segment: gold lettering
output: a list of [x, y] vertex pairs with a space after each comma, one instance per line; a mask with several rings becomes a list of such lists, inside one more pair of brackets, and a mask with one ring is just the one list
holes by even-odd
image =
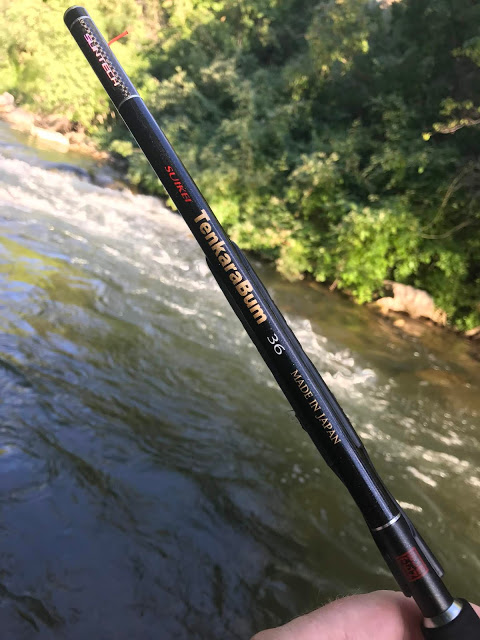
[[206, 220], [209, 221], [210, 219], [207, 213], [203, 208], [201, 211], [202, 213], [194, 219], [194, 222], [198, 223], [202, 221], [202, 220]]
[[[219, 240], [217, 234], [212, 230], [212, 226], [206, 222], [211, 220], [205, 209], [201, 209], [201, 214], [194, 218], [194, 223], [200, 223], [200, 230], [219, 262], [226, 272], [232, 271], [229, 275], [229, 279], [236, 288], [238, 294], [243, 297], [245, 303], [258, 324], [264, 323], [267, 319], [266, 314], [253, 295], [253, 287], [248, 279], [243, 280], [243, 275], [239, 272], [231, 257], [225, 250], [225, 240]], [[171, 167], [165, 167], [166, 170], [170, 169], [175, 176]], [[182, 197], [189, 195], [185, 192]], [[300, 384], [304, 383], [303, 379]], [[184, 198], [186, 202], [188, 198]], [[188, 201], [192, 201], [189, 197]]]
[[242, 281], [243, 278], [241, 274], [237, 271], [236, 271], [229, 275], [229, 277], [231, 282], [235, 285]]
[[219, 256], [219, 261], [222, 266], [225, 267], [229, 264], [231, 263], [231, 259], [229, 255], [227, 253], [223, 253], [225, 254]]
[[211, 246], [219, 242], [218, 236], [212, 231], [212, 232], [205, 236], [205, 239], [209, 242], [210, 246]]
[[237, 292], [243, 297], [244, 297], [249, 293], [252, 291], [252, 287], [249, 281], [245, 280], [236, 286]]
[[250, 307], [250, 311], [255, 319], [256, 319], [257, 324], [260, 324], [267, 320], [267, 318], [261, 307], [258, 304], [251, 308]]
[[214, 246], [211, 245], [212, 250], [219, 259], [220, 253], [225, 251], [224, 248], [225, 241], [220, 241], [213, 245]]

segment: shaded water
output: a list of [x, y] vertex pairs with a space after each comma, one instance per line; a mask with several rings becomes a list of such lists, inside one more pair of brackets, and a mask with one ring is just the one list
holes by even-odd
[[[9, 158], [0, 156], [0, 619], [1, 638], [189, 639], [246, 638], [258, 629], [285, 621], [338, 595], [395, 586], [349, 496], [294, 419], [274, 381], [220, 293], [183, 221], [154, 199], [98, 188], [71, 176], [46, 171], [12, 145]], [[455, 594], [480, 601], [479, 487], [480, 368], [467, 343], [443, 331], [427, 328], [419, 338], [405, 336], [386, 321], [330, 292], [304, 284], [288, 285], [267, 268], [257, 268], [298, 337], [357, 428], [381, 474], [444, 564], [447, 582]]]

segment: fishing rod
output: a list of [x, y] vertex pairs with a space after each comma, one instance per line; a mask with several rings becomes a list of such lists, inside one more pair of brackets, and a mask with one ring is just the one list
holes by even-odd
[[443, 569], [413, 525], [378, 475], [360, 439], [332, 393], [308, 357], [245, 256], [236, 244], [230, 240], [192, 179], [84, 7], [74, 6], [66, 11], [64, 21], [121, 116], [142, 150], [206, 256], [206, 261], [215, 279], [291, 405], [300, 424], [310, 437], [326, 462], [348, 490], [359, 508], [376, 544], [395, 579], [405, 595], [414, 598], [424, 617], [422, 632], [426, 640], [480, 640], [480, 619], [465, 599], [454, 599], [442, 581]]

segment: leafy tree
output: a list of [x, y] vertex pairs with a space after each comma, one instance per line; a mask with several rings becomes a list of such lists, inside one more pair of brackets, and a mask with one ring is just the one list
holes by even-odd
[[[276, 262], [279, 269], [289, 278], [309, 276], [348, 291], [361, 303], [381, 295], [385, 278], [427, 289], [448, 313], [450, 322], [463, 329], [480, 324], [480, 273], [477, 265], [480, 246], [480, 101], [480, 5], [472, 0], [402, 0], [393, 3], [370, 0], [243, 0], [99, 0], [92, 15], [106, 34], [114, 35], [129, 26], [130, 36], [115, 45], [115, 51], [224, 224], [240, 245]], [[130, 179], [146, 192], [165, 193], [110, 106], [63, 25], [60, 0], [0, 0], [0, 18], [11, 26], [0, 44], [0, 90], [11, 90], [26, 106], [42, 113], [59, 112], [86, 125], [102, 146], [127, 159]]]

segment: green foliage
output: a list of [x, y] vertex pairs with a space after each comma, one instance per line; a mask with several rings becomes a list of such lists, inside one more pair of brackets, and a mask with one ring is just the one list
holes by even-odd
[[369, 43], [371, 32], [375, 27], [375, 21], [370, 13], [367, 3], [356, 0], [330, 0], [317, 5], [307, 35], [310, 45], [314, 68], [324, 77], [333, 74], [343, 76], [352, 70], [358, 56], [369, 52]]
[[[385, 278], [425, 288], [448, 313], [450, 322], [465, 330], [479, 324], [480, 278], [477, 265], [480, 248], [480, 71], [480, 4], [465, 0], [402, 0], [387, 8], [372, 0], [244, 0], [100, 0], [91, 11], [99, 26], [112, 36], [128, 27], [131, 36], [114, 45], [117, 54], [221, 220], [238, 244], [275, 261], [283, 274], [292, 279], [308, 275], [322, 282], [334, 283], [363, 303], [381, 294]], [[165, 194], [150, 167], [108, 105], [101, 89], [63, 26], [60, 0], [0, 0], [0, 18], [10, 26], [0, 43], [0, 90], [10, 90], [32, 110], [60, 112], [86, 125], [106, 148], [128, 160], [128, 175], [133, 184], [150, 193]]]
[[[24, 105], [39, 114], [54, 113], [65, 116], [86, 126], [91, 130], [97, 129], [110, 113], [110, 108], [106, 95], [93, 74], [86, 72], [84, 57], [74, 43], [63, 22], [63, 14], [67, 5], [62, 0], [0, 0], [0, 19], [8, 28], [4, 29], [0, 43], [0, 92], [9, 91]], [[139, 24], [140, 6], [133, 0], [101, 0], [97, 5], [98, 25], [107, 33], [116, 34], [124, 29], [127, 24]], [[140, 65], [141, 57], [137, 60], [131, 55], [140, 42], [137, 36], [125, 44], [119, 44], [116, 50], [121, 52], [119, 57], [129, 72], [134, 74]]]
[[81, 53], [71, 48], [68, 34], [62, 20], [62, 11], [63, 3], [56, 1], [42, 3], [37, 0], [24, 0], [20, 2], [3, 2], [0, 6], [0, 17], [3, 24], [9, 26], [3, 32], [0, 48], [0, 91], [11, 91], [17, 99], [39, 113], [58, 112], [72, 119], [83, 119], [91, 122], [97, 113], [106, 108], [106, 100], [92, 78], [88, 78], [81, 85], [77, 79], [77, 69], [81, 62]]

